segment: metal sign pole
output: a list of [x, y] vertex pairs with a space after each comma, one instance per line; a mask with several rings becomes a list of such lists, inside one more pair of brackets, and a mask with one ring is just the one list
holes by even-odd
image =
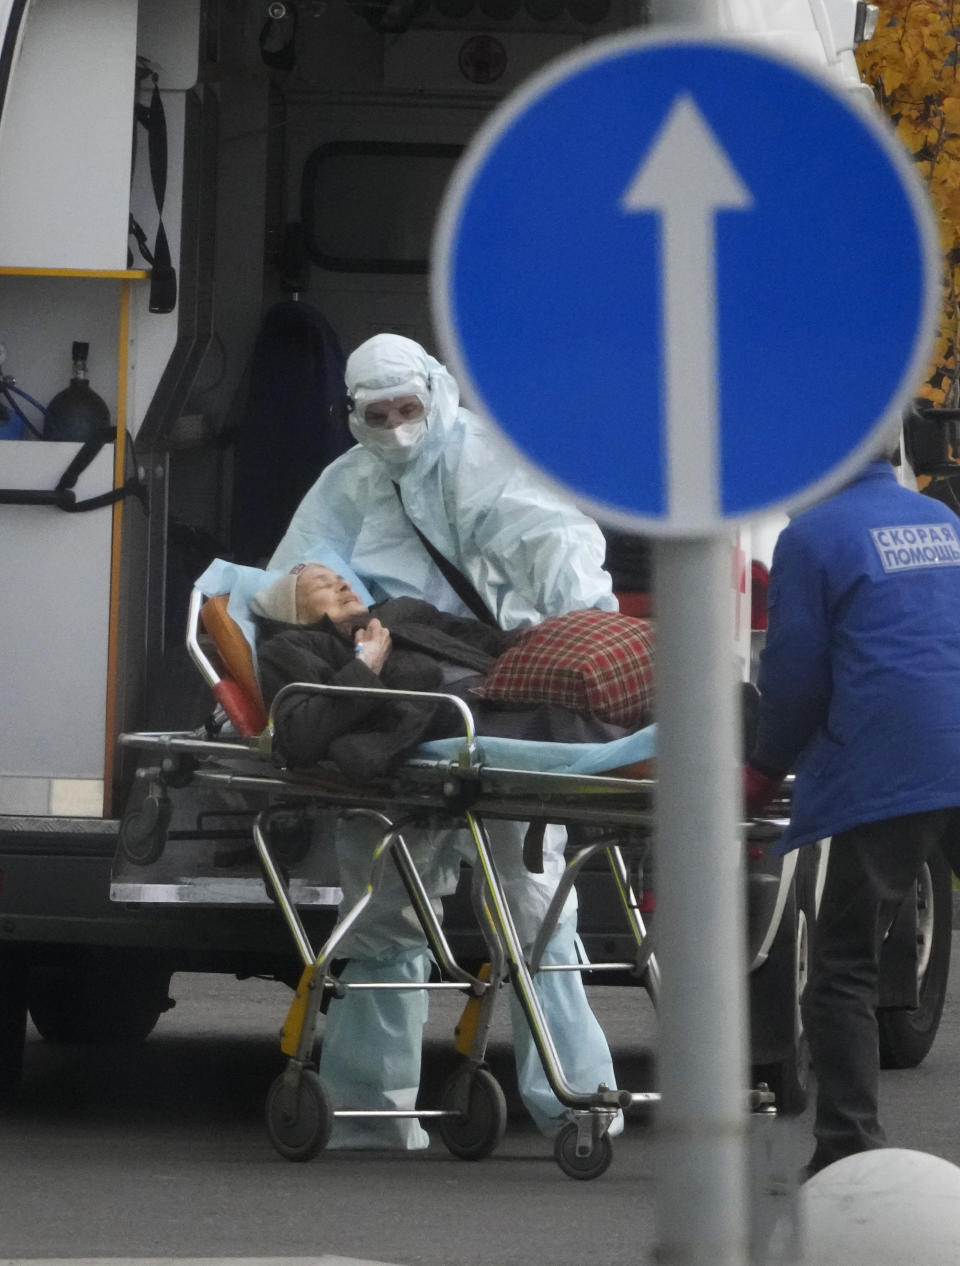
[[747, 1153], [747, 1070], [745, 1000], [744, 880], [739, 824], [741, 815], [737, 692], [731, 644], [731, 546], [725, 535], [655, 543], [657, 643], [658, 784], [657, 801], [657, 937], [662, 976], [658, 1073], [662, 1098], [657, 1127], [657, 1262], [686, 1266], [745, 1266], [748, 1260]]

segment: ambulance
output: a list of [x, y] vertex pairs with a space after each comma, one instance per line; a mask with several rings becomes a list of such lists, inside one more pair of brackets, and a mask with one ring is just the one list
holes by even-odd
[[[212, 705], [183, 645], [191, 583], [216, 556], [254, 563], [266, 557], [309, 482], [344, 441], [324, 426], [345, 353], [376, 331], [393, 330], [437, 349], [428, 298], [429, 245], [438, 204], [460, 154], [490, 110], [538, 68], [587, 42], [670, 16], [634, 0], [0, 0], [0, 1094], [14, 1094], [21, 1076], [27, 1017], [47, 1041], [142, 1041], [168, 1006], [172, 973], [195, 970], [296, 980], [298, 965], [244, 842], [243, 806], [224, 801], [193, 824], [172, 824], [162, 863], [134, 874], [117, 860], [119, 827], [144, 778], [116, 741], [120, 732], [200, 726]], [[795, 1107], [805, 1095], [806, 1065], [798, 1007], [817, 880], [816, 867], [795, 885], [753, 972], [754, 1059]], [[722, 29], [805, 57], [861, 92], [853, 51], [876, 24], [876, 7], [850, 0], [720, 0]], [[949, 912], [932, 880], [904, 921], [899, 971], [885, 997], [915, 1039], [903, 1062], [919, 1062], [937, 1029], [949, 946]], [[51, 402], [69, 392], [103, 402], [113, 429], [106, 439], [48, 429]], [[742, 536], [733, 596], [738, 652], [747, 675], [750, 647], [748, 537]], [[593, 956], [617, 950], [597, 902], [584, 893], [581, 928]], [[336, 877], [321, 871], [311, 877], [305, 916], [320, 929], [336, 902]], [[926, 938], [919, 966], [912, 938], [919, 924]]]

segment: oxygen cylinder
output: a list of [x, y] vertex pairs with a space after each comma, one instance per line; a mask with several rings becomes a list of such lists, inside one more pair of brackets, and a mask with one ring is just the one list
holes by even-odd
[[43, 435], [45, 440], [84, 442], [100, 434], [111, 426], [109, 409], [105, 402], [90, 386], [87, 371], [88, 343], [75, 341], [72, 345], [73, 373], [69, 385], [54, 396], [47, 407]]
[[23, 419], [10, 411], [4, 404], [0, 403], [0, 440], [17, 440], [23, 438], [24, 428]]

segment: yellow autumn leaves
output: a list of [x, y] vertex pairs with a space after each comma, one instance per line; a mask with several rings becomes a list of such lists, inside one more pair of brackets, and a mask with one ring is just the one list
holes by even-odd
[[937, 405], [960, 406], [960, 383], [958, 345], [960, 338], [960, 80], [957, 63], [960, 52], [960, 4], [933, 0], [880, 0], [880, 16], [875, 36], [856, 50], [861, 78], [872, 87], [879, 104], [893, 119], [897, 132], [926, 181], [939, 222], [944, 261], [943, 298], [935, 348], [926, 380], [918, 392]]

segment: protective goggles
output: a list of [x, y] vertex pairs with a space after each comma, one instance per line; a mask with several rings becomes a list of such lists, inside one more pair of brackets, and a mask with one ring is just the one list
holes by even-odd
[[402, 424], [423, 421], [429, 414], [431, 399], [429, 384], [419, 377], [383, 388], [357, 388], [352, 397], [348, 397], [350, 411], [368, 427], [378, 429], [391, 428]]

